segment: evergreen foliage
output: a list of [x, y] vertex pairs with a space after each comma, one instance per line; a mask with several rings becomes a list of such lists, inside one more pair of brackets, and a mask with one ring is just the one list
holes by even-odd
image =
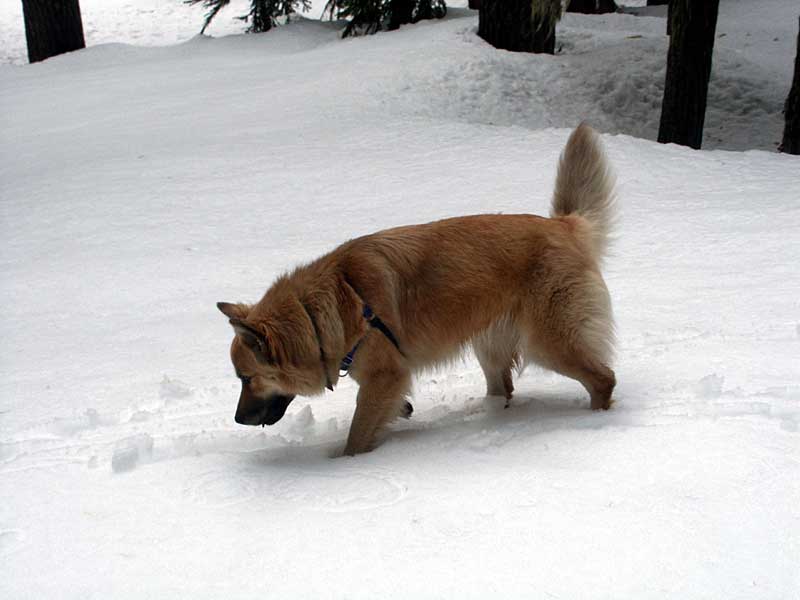
[[[277, 19], [283, 17], [288, 18], [291, 14], [296, 13], [298, 8], [306, 10], [310, 8], [310, 0], [251, 0], [250, 12], [237, 18], [248, 23], [247, 33], [254, 33], [269, 31], [277, 23]], [[185, 3], [191, 5], [200, 4], [209, 9], [200, 33], [202, 34], [220, 10], [229, 4], [231, 0], [184, 0]]]
[[532, 0], [531, 17], [535, 24], [540, 28], [550, 30], [555, 29], [556, 23], [560, 20], [562, 12], [562, 4], [561, 0]]
[[540, 53], [555, 54], [555, 33], [556, 25], [561, 18], [563, 9], [561, 0], [533, 0], [531, 16], [533, 24], [534, 33], [533, 40], [534, 46], [532, 51], [535, 53]]
[[328, 15], [332, 19], [347, 19], [348, 23], [343, 33], [343, 37], [374, 33], [383, 29], [397, 29], [400, 25], [408, 23], [415, 23], [421, 20], [444, 17], [447, 10], [445, 0], [328, 0], [323, 13]]
[[[365, 34], [371, 34], [383, 29], [398, 29], [402, 24], [415, 23], [422, 20], [445, 17], [447, 10], [445, 0], [328, 0], [323, 13], [332, 19], [344, 19], [348, 21], [343, 33], [343, 37]], [[299, 10], [308, 10], [311, 6], [310, 0], [251, 0], [251, 7], [249, 13], [238, 18], [249, 23], [247, 32], [267, 32], [283, 17], [287, 18]], [[229, 4], [231, 0], [183, 0], [187, 5], [201, 4], [208, 9], [201, 32], [203, 33], [219, 11]]]

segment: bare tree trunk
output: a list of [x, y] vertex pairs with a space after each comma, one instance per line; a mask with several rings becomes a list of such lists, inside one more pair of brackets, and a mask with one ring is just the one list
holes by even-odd
[[390, 7], [390, 19], [388, 27], [389, 30], [397, 30], [401, 25], [411, 23], [415, 4], [414, 0], [391, 0], [389, 5]]
[[546, 53], [553, 54], [555, 49], [555, 20], [546, 16], [533, 18], [533, 3], [552, 3], [552, 0], [496, 0], [481, 0], [478, 35], [498, 49], [522, 52]]
[[478, 35], [496, 48], [514, 51], [531, 52], [533, 47], [532, 39], [533, 37], [531, 17], [531, 0], [481, 0]]
[[672, 29], [668, 56], [664, 94], [658, 139], [661, 143], [677, 143], [699, 149], [702, 143], [703, 129], [707, 98], [708, 83], [710, 76], [719, 0], [675, 0], [671, 21]]
[[791, 88], [785, 104], [785, 125], [782, 142], [779, 148], [779, 151], [791, 154], [800, 155], [800, 30], [798, 36], [797, 48], [794, 67], [794, 73]]
[[570, 0], [565, 11], [586, 14], [601, 14], [615, 12], [618, 8], [614, 0]]
[[676, 0], [668, 0], [667, 24], [667, 35], [671, 37], [672, 27], [671, 25], [672, 21], [672, 17], [673, 9]]
[[22, 0], [25, 27], [29, 62], [34, 63], [64, 53], [84, 48], [85, 44], [79, 4], [79, 0]]

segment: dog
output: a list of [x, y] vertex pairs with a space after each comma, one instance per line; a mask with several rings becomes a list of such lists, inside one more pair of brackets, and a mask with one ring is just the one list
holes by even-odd
[[489, 214], [450, 218], [425, 224], [396, 227], [347, 241], [327, 255], [278, 278], [256, 305], [217, 303], [236, 332], [229, 353], [242, 387], [234, 421], [249, 425], [271, 425], [281, 419], [295, 395], [312, 396], [333, 388], [346, 372], [360, 385], [345, 451], [348, 456], [370, 451], [387, 423], [400, 416], [409, 417], [413, 408], [408, 401], [413, 373], [446, 363], [472, 346], [485, 376], [488, 395], [512, 399], [512, 372], [532, 362], [580, 382], [589, 393], [591, 409], [610, 409], [616, 378], [609, 365], [614, 345], [610, 297], [600, 269], [614, 215], [614, 179], [596, 133], [585, 123], [573, 130], [560, 158], [550, 218], [524, 214]]

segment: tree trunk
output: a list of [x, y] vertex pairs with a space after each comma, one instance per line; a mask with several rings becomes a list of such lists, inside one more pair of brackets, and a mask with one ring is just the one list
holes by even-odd
[[388, 27], [389, 30], [397, 30], [401, 25], [411, 23], [415, 4], [415, 0], [390, 0], [390, 19]]
[[660, 143], [676, 143], [697, 149], [701, 148], [708, 86], [710, 76], [719, 0], [677, 0], [674, 4], [671, 21], [672, 29], [668, 54], [665, 85], [658, 139]]
[[676, 0], [668, 0], [667, 21], [667, 35], [671, 37], [672, 27], [671, 25], [672, 19], [673, 8]]
[[779, 151], [800, 156], [800, 31], [798, 34], [797, 50], [795, 59], [793, 80], [791, 88], [785, 104], [785, 125], [782, 142], [779, 148]]
[[546, 19], [532, 20], [532, 0], [481, 0], [478, 35], [496, 48], [521, 52], [548, 53], [553, 55], [555, 47], [555, 22], [548, 23]]
[[614, 0], [570, 0], [567, 6], [567, 12], [571, 12], [587, 14], [601, 14], [615, 12], [618, 8]]
[[79, 4], [79, 0], [22, 0], [29, 62], [34, 63], [64, 53], [84, 48], [85, 44]]
[[533, 50], [533, 35], [531, 17], [531, 0], [482, 0], [479, 15], [479, 22], [478, 35], [496, 48], [514, 51], [529, 52]]

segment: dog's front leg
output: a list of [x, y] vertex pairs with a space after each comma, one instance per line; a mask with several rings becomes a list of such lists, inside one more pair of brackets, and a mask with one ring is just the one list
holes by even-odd
[[411, 378], [409, 371], [400, 368], [377, 372], [362, 380], [357, 397], [357, 402], [345, 450], [345, 455], [353, 455], [370, 451], [374, 446], [377, 436], [389, 422], [409, 411], [406, 398], [410, 391]]

